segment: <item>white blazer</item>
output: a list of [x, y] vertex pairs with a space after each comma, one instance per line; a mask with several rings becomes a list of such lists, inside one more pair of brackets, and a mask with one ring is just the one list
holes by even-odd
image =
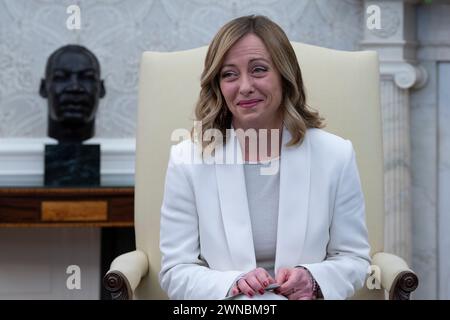
[[[283, 142], [280, 160], [280, 179], [279, 210], [275, 267], [275, 275], [280, 267], [293, 267], [301, 265], [308, 268], [320, 286], [325, 299], [344, 299], [353, 295], [355, 290], [363, 286], [370, 262], [367, 230], [365, 224], [365, 208], [355, 156], [351, 142], [319, 129], [308, 129], [302, 144], [286, 148], [285, 144], [292, 138], [285, 126], [282, 137]], [[243, 167], [242, 156], [236, 135], [233, 129], [230, 138], [221, 152], [230, 152], [234, 150], [239, 164], [202, 163], [195, 144], [187, 140], [172, 147], [166, 178], [164, 198], [161, 210], [160, 245], [162, 264], [159, 276], [161, 286], [171, 299], [223, 299], [239, 274], [256, 269], [256, 263]]]

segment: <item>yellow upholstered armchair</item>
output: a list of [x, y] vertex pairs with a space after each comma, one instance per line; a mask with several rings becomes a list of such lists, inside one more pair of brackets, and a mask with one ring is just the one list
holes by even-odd
[[[192, 50], [168, 53], [147, 52], [143, 54], [140, 69], [135, 182], [135, 218], [136, 250], [116, 257], [104, 279], [104, 284], [114, 299], [163, 299], [168, 298], [159, 286], [158, 275], [160, 268], [159, 233], [160, 215], [166, 171], [173, 130], [179, 128], [190, 130], [193, 124], [193, 108], [199, 93], [200, 76], [207, 47]], [[383, 156], [379, 88], [378, 60], [375, 52], [345, 52], [297, 43], [293, 44], [301, 66], [309, 105], [318, 110], [326, 118], [327, 130], [352, 141], [355, 150], [366, 202], [366, 216], [371, 248], [373, 273], [365, 287], [355, 294], [354, 299], [409, 299], [410, 294], [418, 286], [418, 278], [400, 257], [383, 252], [384, 207], [383, 192]]]

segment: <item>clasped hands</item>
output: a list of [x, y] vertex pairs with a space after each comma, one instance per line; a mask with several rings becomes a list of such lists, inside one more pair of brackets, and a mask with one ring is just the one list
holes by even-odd
[[274, 280], [264, 268], [257, 268], [242, 276], [231, 289], [231, 294], [234, 295], [241, 293], [251, 297], [257, 294], [264, 294], [265, 290], [264, 290], [268, 285], [276, 283], [281, 286], [273, 291], [274, 293], [282, 295], [291, 300], [309, 300], [314, 299], [313, 284], [313, 280], [309, 272], [302, 268], [280, 268]]

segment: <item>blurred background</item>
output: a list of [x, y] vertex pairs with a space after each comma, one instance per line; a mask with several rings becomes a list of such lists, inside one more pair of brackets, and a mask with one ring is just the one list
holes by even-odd
[[[101, 179], [102, 187], [132, 187], [134, 182], [134, 141], [136, 126], [138, 71], [142, 51], [176, 51], [207, 45], [221, 26], [234, 17], [250, 14], [263, 14], [278, 23], [292, 40], [340, 50], [374, 50], [379, 53], [380, 63], [385, 169], [385, 251], [396, 253], [405, 259], [419, 276], [420, 283], [413, 299], [450, 299], [450, 196], [450, 96], [450, 1], [391, 0], [377, 1], [349, 0], [239, 0], [230, 1], [208, 0], [62, 0], [0, 0], [0, 252], [0, 299], [107, 299], [101, 288], [101, 278], [112, 257], [134, 246], [132, 222], [119, 225], [87, 225], [51, 227], [29, 223], [11, 223], [6, 219], [7, 193], [1, 191], [14, 187], [41, 187], [43, 179], [43, 145], [52, 140], [47, 137], [47, 102], [39, 96], [38, 90], [48, 56], [56, 49], [67, 44], [80, 44], [91, 50], [99, 59], [107, 94], [100, 102], [93, 141], [102, 147]], [[69, 265], [80, 266], [82, 278], [80, 289], [69, 289], [65, 282], [71, 274], [66, 272]], [[66, 10], [73, 4], [79, 8], [79, 28], [68, 27], [74, 13]], [[381, 19], [377, 26], [376, 16], [378, 12]]]

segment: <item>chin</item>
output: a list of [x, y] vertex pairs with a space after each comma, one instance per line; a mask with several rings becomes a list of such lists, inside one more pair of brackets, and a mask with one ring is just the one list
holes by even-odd
[[77, 117], [69, 116], [67, 117], [63, 117], [61, 118], [61, 122], [63, 125], [67, 125], [71, 126], [76, 125], [83, 125], [88, 122], [85, 117], [81, 116], [75, 116]]
[[250, 113], [252, 114], [248, 114], [240, 115], [240, 117], [236, 119], [240, 123], [244, 124], [257, 123], [263, 119], [259, 113]]

